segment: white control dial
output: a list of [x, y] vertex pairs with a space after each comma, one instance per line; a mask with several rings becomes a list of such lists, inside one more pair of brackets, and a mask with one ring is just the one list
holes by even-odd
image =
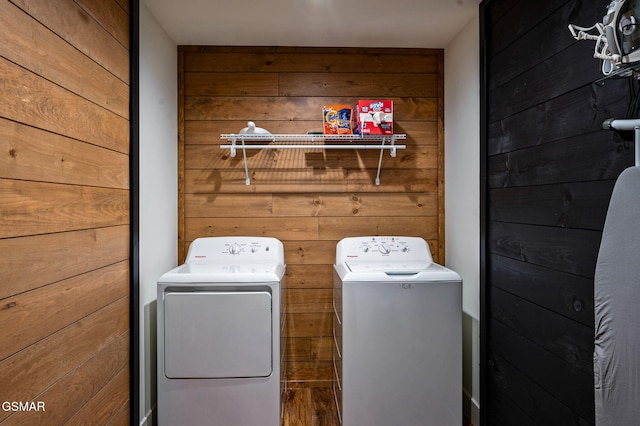
[[380, 244], [378, 247], [378, 251], [383, 254], [389, 254], [391, 250], [390, 249], [389, 247], [384, 244]]
[[242, 250], [241, 246], [239, 244], [235, 243], [234, 243], [230, 245], [228, 250], [229, 254], [234, 255], [235, 255], [239, 254]]

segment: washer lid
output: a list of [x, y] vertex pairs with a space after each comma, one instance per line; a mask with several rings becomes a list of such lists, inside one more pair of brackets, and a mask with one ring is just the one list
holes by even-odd
[[381, 262], [365, 261], [352, 261], [348, 260], [345, 263], [349, 270], [354, 273], [382, 272], [391, 275], [409, 275], [416, 274], [428, 268], [431, 263], [423, 261], [408, 261], [404, 262], [400, 261], [391, 262], [379, 261]]
[[455, 272], [445, 267], [435, 263], [431, 263], [427, 265], [417, 263], [411, 264], [409, 263], [400, 265], [370, 262], [347, 261], [347, 262], [334, 265], [335, 269], [343, 282], [391, 282], [396, 281], [431, 282], [457, 282], [461, 281], [461, 277]]
[[335, 270], [343, 281], [359, 281], [364, 282], [405, 280], [430, 282], [447, 281], [459, 281], [460, 277], [457, 273], [433, 262], [428, 244], [424, 239], [417, 237], [393, 236], [369, 236], [367, 237], [351, 237], [343, 239], [337, 244]]

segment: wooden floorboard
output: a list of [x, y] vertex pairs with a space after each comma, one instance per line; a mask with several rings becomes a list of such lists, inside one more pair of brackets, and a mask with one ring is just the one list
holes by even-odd
[[[337, 414], [337, 410], [334, 399], [331, 387], [302, 387], [300, 388], [293, 388], [285, 391], [283, 395], [284, 403], [284, 409], [282, 419], [282, 426], [340, 426]], [[463, 426], [474, 426], [466, 416], [463, 419]]]
[[304, 387], [302, 388], [294, 388], [286, 391], [284, 395], [284, 409], [282, 421], [282, 426], [339, 426], [336, 407], [331, 387]]

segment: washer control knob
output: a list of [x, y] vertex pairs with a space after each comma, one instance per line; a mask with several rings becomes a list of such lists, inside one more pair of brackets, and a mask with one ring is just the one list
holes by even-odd
[[240, 253], [241, 251], [241, 247], [239, 244], [235, 243], [234, 243], [230, 245], [228, 250], [229, 254], [234, 255], [236, 255]]
[[390, 248], [383, 244], [380, 244], [378, 248], [378, 251], [383, 254], [389, 254], [390, 252]]

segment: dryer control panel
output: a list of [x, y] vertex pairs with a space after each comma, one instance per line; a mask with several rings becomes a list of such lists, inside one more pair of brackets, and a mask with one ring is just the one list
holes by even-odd
[[190, 263], [213, 262], [218, 264], [233, 263], [242, 263], [251, 264], [257, 262], [272, 262], [278, 264], [284, 264], [283, 244], [275, 238], [265, 237], [210, 237], [208, 238], [198, 238], [191, 243], [185, 263]]

